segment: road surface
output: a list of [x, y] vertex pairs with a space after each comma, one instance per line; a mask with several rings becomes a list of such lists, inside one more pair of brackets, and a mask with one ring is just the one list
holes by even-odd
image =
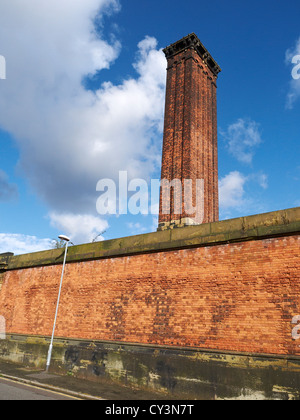
[[77, 400], [79, 399], [56, 392], [50, 391], [44, 389], [29, 385], [22, 384], [20, 383], [2, 378], [0, 378], [0, 401], [13, 400]]

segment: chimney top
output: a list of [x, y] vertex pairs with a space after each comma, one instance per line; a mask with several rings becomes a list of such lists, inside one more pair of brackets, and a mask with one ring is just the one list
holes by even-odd
[[199, 55], [207, 65], [216, 77], [221, 72], [221, 68], [217, 63], [212, 57], [211, 55], [201, 42], [195, 33], [192, 33], [187, 36], [165, 48], [163, 51], [168, 59], [187, 49], [192, 48], [196, 50]]

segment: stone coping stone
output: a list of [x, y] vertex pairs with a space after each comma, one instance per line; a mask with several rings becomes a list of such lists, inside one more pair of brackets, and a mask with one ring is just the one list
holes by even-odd
[[[68, 250], [67, 263], [71, 263], [141, 254], [215, 245], [284, 236], [300, 234], [300, 207], [295, 208], [216, 222], [194, 226], [183, 227], [139, 235], [74, 246], [70, 246]], [[0, 255], [0, 272], [43, 266], [63, 264], [64, 248], [51, 250], [15, 256], [8, 253]]]

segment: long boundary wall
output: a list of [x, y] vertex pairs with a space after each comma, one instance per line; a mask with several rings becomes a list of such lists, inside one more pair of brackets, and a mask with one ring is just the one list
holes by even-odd
[[[275, 367], [283, 357], [287, 366], [279, 370], [297, 377], [300, 354], [299, 342], [291, 337], [298, 338], [297, 325], [292, 324], [292, 319], [300, 313], [300, 207], [282, 211], [197, 226], [176, 229], [69, 248], [68, 257], [56, 332], [57, 337], [61, 337], [59, 346], [69, 340], [83, 340], [87, 348], [122, 345], [123, 356], [132, 345], [140, 356], [146, 346], [153, 351], [165, 352], [165, 359], [160, 361], [160, 372], [142, 358], [134, 356], [139, 373], [144, 372], [144, 378], [139, 380], [127, 379], [128, 383], [153, 387], [152, 377], [159, 377], [161, 382], [169, 385], [159, 387], [177, 395], [185, 393], [178, 380], [175, 388], [171, 379], [178, 376], [178, 365], [192, 355], [204, 368], [212, 359], [203, 355], [216, 352], [213, 358], [225, 361], [228, 379], [232, 374], [233, 366], [224, 355], [230, 355], [246, 368], [248, 357], [260, 355], [266, 361], [259, 364], [264, 376], [273, 362]], [[36, 348], [42, 348], [40, 340], [47, 342], [51, 333], [63, 257], [63, 249], [18, 256], [0, 256], [0, 315], [5, 319], [7, 340], [0, 340], [0, 357], [13, 360], [33, 339]], [[194, 385], [201, 376], [203, 381], [209, 381], [209, 375], [205, 378], [196, 368], [194, 377], [186, 378], [190, 395], [196, 394], [203, 397], [209, 394], [197, 394]], [[59, 355], [52, 368], [65, 370], [68, 363], [70, 346], [63, 347], [63, 356]], [[283, 394], [296, 395], [299, 389], [298, 383], [293, 376], [291, 389]], [[121, 362], [118, 377], [134, 378]], [[72, 368], [82, 374], [82, 367], [80, 350]], [[36, 360], [30, 363], [42, 364], [45, 358], [45, 348]], [[243, 385], [234, 383], [241, 396], [247, 387], [246, 381]], [[109, 369], [105, 369], [105, 378], [116, 379]], [[216, 366], [212, 371], [211, 384], [216, 382]], [[86, 360], [98, 358], [85, 350]], [[263, 392], [251, 384], [251, 392]], [[23, 350], [23, 360], [28, 360], [28, 351]], [[108, 363], [95, 361], [98, 368]], [[173, 366], [167, 363], [171, 351]], [[21, 337], [16, 341], [24, 344], [16, 346], [14, 337]], [[287, 385], [286, 378], [278, 387]], [[107, 355], [115, 352], [104, 350]], [[216, 395], [211, 391], [210, 398]]]

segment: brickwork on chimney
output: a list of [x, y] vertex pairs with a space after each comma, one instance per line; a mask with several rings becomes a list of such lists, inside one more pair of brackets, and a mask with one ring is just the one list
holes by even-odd
[[[187, 37], [168, 47], [164, 51], [168, 61], [166, 95], [164, 137], [161, 179], [169, 181], [180, 180], [171, 190], [171, 194], [163, 195], [164, 187], [161, 188], [160, 200], [159, 229], [192, 224], [200, 224], [194, 221], [196, 215], [186, 211], [186, 206], [184, 180], [192, 180], [192, 189], [186, 195], [191, 201], [191, 205], [196, 209], [196, 180], [204, 180], [204, 216], [200, 223], [218, 222], [219, 215], [218, 182], [217, 114], [216, 83], [218, 74], [221, 70], [194, 33]], [[174, 198], [179, 197], [182, 192], [182, 204], [179, 213]], [[170, 210], [169, 215], [165, 212], [162, 200]], [[178, 191], [182, 184], [182, 191]]]

